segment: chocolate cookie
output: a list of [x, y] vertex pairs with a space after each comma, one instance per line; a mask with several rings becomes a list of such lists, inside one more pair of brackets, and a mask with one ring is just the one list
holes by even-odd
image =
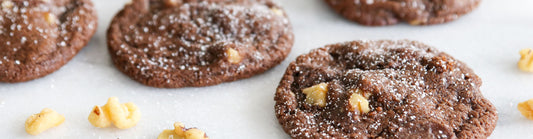
[[280, 63], [289, 53], [293, 44], [293, 36], [292, 29], [286, 14], [278, 5], [266, 0], [194, 0], [186, 1], [164, 0], [134, 0], [115, 16], [108, 31], [108, 40], [109, 50], [115, 65], [118, 69], [135, 80], [149, 86], [169, 88], [175, 88], [191, 86], [207, 86], [249, 77], [263, 72]]
[[357, 22], [364, 25], [375, 26], [379, 26], [396, 24], [400, 21], [405, 21], [412, 25], [423, 25], [438, 24], [452, 21], [465, 14], [469, 13], [478, 6], [481, 0], [325, 0], [334, 10], [346, 18]]
[[77, 54], [88, 42], [96, 30], [97, 24], [97, 17], [90, 0], [0, 0], [1, 6], [0, 15], [0, 82], [20, 82], [34, 79], [45, 76], [57, 70], [65, 64]]
[[498, 118], [496, 109], [480, 92], [481, 80], [474, 72], [463, 63], [446, 54], [424, 44], [413, 41], [403, 40], [401, 41], [357, 41], [335, 44], [313, 50], [308, 54], [299, 56], [296, 61], [291, 63], [277, 89], [275, 97], [276, 104], [275, 109], [276, 115], [285, 132], [294, 138], [485, 138], [489, 136], [495, 127]]

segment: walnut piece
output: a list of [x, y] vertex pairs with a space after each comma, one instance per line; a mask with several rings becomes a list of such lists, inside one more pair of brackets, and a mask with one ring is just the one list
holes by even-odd
[[533, 50], [531, 49], [524, 49], [520, 51], [521, 58], [518, 63], [518, 67], [523, 71], [529, 72], [533, 72]]
[[350, 108], [351, 111], [355, 111], [361, 113], [366, 113], [370, 111], [369, 104], [368, 100], [362, 95], [358, 93], [354, 93], [350, 96], [349, 100]]
[[52, 25], [55, 25], [57, 22], [57, 18], [54, 14], [50, 13], [48, 13], [48, 12], [44, 14], [44, 17], [47, 22]]
[[302, 91], [306, 96], [306, 103], [313, 105], [316, 105], [321, 107], [325, 107], [326, 105], [326, 97], [328, 90], [328, 84], [324, 83], [321, 83], [304, 89]]
[[112, 124], [116, 126], [117, 128], [122, 129], [130, 128], [136, 125], [140, 118], [140, 112], [137, 106], [131, 102], [123, 104], [120, 104], [117, 97], [111, 97], [105, 105], [101, 107], [96, 105], [91, 112], [88, 119], [91, 124], [96, 127], [100, 127], [101, 128], [110, 126]]
[[520, 111], [522, 115], [531, 120], [533, 120], [533, 99], [529, 99], [531, 100], [528, 100], [524, 102], [519, 103], [517, 107], [519, 111]]
[[284, 13], [281, 9], [275, 8], [271, 8], [271, 11], [275, 13], [277, 15], [278, 15], [282, 16]]
[[47, 108], [44, 108], [40, 113], [31, 115], [26, 121], [25, 124], [25, 128], [26, 132], [32, 135], [36, 135], [50, 128], [58, 126], [64, 122], [66, 118], [62, 115], [51, 109]]
[[230, 48], [229, 47], [226, 51], [226, 55], [228, 56], [228, 61], [231, 63], [236, 64], [241, 62], [242, 60], [242, 58], [237, 50]]
[[186, 129], [182, 123], [176, 122], [174, 125], [175, 130], [165, 130], [161, 133], [160, 134], [157, 139], [208, 139], [206, 133], [198, 129], [194, 128]]

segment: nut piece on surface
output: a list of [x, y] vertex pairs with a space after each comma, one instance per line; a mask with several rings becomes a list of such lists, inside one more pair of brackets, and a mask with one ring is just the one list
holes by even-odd
[[285, 13], [283, 11], [277, 8], [271, 8], [271, 11], [275, 13], [277, 15], [283, 16], [282, 15]]
[[531, 100], [528, 100], [524, 102], [519, 103], [517, 107], [519, 111], [520, 111], [522, 115], [531, 120], [533, 120], [533, 99], [529, 99]]
[[234, 49], [230, 48], [229, 47], [226, 51], [226, 55], [228, 56], [228, 61], [231, 63], [236, 64], [241, 62], [242, 58], [239, 53], [239, 52]]
[[57, 22], [57, 18], [54, 14], [47, 12], [48, 13], [44, 13], [44, 17], [47, 22], [52, 25], [55, 25]]
[[2, 2], [1, 5], [3, 9], [11, 9], [14, 5], [14, 3], [13, 2], [9, 0], [6, 0]]
[[196, 128], [186, 129], [182, 123], [176, 122], [174, 125], [175, 130], [165, 130], [161, 133], [160, 134], [157, 139], [208, 139], [206, 133]]
[[521, 58], [518, 63], [518, 67], [522, 70], [528, 72], [533, 72], [533, 50], [531, 49], [524, 49], [520, 51]]
[[317, 105], [321, 107], [325, 107], [326, 105], [326, 97], [328, 90], [328, 84], [324, 83], [322, 83], [303, 89], [302, 91], [305, 95], [306, 93], [306, 103], [313, 105]]
[[135, 126], [140, 119], [140, 112], [135, 104], [129, 102], [124, 104], [120, 104], [117, 97], [111, 97], [105, 105], [101, 107], [96, 105], [91, 112], [88, 118], [89, 121], [93, 126], [102, 128], [110, 126], [112, 123], [116, 127], [120, 129], [126, 129]]
[[36, 135], [50, 128], [58, 126], [64, 122], [66, 118], [62, 115], [51, 109], [47, 108], [44, 108], [40, 113], [31, 115], [26, 121], [25, 124], [25, 128], [26, 132], [32, 135]]
[[89, 120], [93, 126], [101, 128], [110, 126], [111, 124], [111, 122], [109, 116], [107, 115], [108, 113], [106, 107], [95, 106], [92, 111], [90, 115], [89, 116]]
[[366, 113], [370, 111], [369, 104], [368, 100], [362, 95], [358, 93], [354, 93], [350, 96], [349, 101], [349, 103], [351, 107], [350, 108], [351, 111], [356, 111], [360, 113]]

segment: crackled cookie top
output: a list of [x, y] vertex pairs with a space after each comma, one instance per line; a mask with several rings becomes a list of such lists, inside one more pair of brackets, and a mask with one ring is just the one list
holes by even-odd
[[299, 56], [296, 61], [290, 64], [276, 92], [275, 99], [276, 103], [275, 107], [278, 120], [286, 132], [293, 138], [467, 138], [487, 138], [496, 126], [497, 114], [495, 107], [480, 93], [481, 80], [474, 72], [463, 63], [446, 54], [426, 45], [415, 41], [402, 40], [400, 41], [356, 41], [329, 45], [323, 48], [316, 49], [307, 54]]
[[438, 24], [455, 20], [459, 17], [470, 12], [478, 6], [481, 0], [325, 0], [334, 10], [346, 18], [357, 22], [364, 25], [377, 26], [397, 24], [401, 20], [413, 25], [419, 25]]
[[97, 23], [97, 17], [90, 0], [0, 0], [0, 46], [0, 72], [0, 82], [19, 82], [33, 79], [44, 76], [58, 69], [72, 58], [80, 49], [86, 45], [96, 29]]
[[127, 6], [114, 18], [108, 33], [110, 53], [117, 68], [139, 82], [151, 86], [164, 87], [206, 86], [248, 77], [262, 72], [280, 63], [290, 51], [293, 43], [292, 29], [286, 14], [280, 7], [269, 1], [241, 0], [203, 0], [193, 1], [151, 0], [136, 0]]

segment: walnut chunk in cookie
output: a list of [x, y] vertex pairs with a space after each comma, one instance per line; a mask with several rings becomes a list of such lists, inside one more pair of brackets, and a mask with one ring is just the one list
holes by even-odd
[[368, 113], [370, 111], [368, 99], [366, 98], [361, 94], [357, 93], [353, 93], [351, 96], [350, 94], [349, 103], [351, 107], [350, 108], [351, 111], [357, 111], [359, 113]]
[[242, 61], [242, 57], [237, 50], [230, 48], [229, 47], [226, 51], [226, 54], [228, 58], [228, 60], [230, 63], [237, 64], [241, 62]]
[[321, 107], [325, 107], [326, 105], [326, 101], [328, 89], [328, 84], [324, 83], [321, 83], [302, 90], [302, 93], [306, 95], [306, 100], [305, 98], [306, 103], [310, 104], [311, 105], [316, 105]]

